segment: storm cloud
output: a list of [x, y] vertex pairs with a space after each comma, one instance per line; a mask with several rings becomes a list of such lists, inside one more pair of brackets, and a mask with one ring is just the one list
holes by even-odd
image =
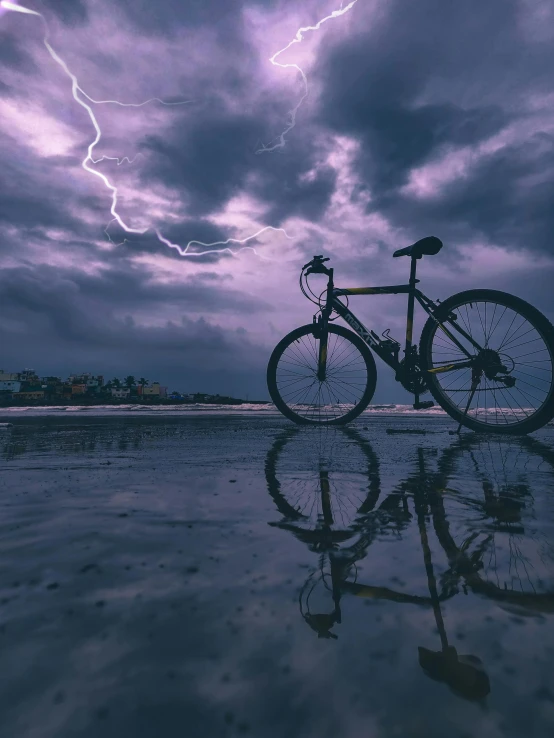
[[[332, 257], [337, 283], [347, 286], [397, 282], [406, 278], [407, 261], [390, 259], [393, 250], [430, 234], [442, 238], [445, 249], [420, 263], [421, 286], [432, 297], [442, 298], [467, 287], [490, 287], [515, 292], [554, 319], [552, 300], [554, 207], [554, 17], [551, 4], [526, 0], [469, 1], [458, 5], [432, 0], [418, 2], [357, 2], [346, 14], [328, 20], [278, 56], [302, 28], [312, 27], [342, 5], [337, 1], [235, 0], [179, 1], [29, 0], [20, 4], [45, 16], [52, 45], [78, 79], [101, 131], [87, 172], [82, 164], [97, 133], [89, 112], [73, 98], [71, 80], [42, 44], [44, 27], [37, 16], [0, 10], [0, 365], [15, 371], [31, 364], [42, 374], [67, 374], [72, 371], [144, 375], [184, 391], [208, 391], [266, 397], [265, 364], [273, 345], [289, 330], [310, 321], [315, 308], [304, 301], [297, 288], [298, 269], [316, 252]], [[354, 304], [370, 327], [400, 331], [406, 304], [400, 297]], [[405, 401], [390, 378], [380, 378], [376, 400]], [[116, 201], [104, 177], [118, 190]]]

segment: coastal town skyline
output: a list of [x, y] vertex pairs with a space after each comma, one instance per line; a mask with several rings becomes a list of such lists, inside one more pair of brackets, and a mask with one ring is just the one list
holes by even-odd
[[105, 376], [101, 374], [94, 374], [90, 372], [70, 373], [65, 380], [58, 376], [37, 374], [35, 369], [26, 368], [19, 372], [10, 372], [0, 368], [0, 405], [5, 405], [13, 401], [18, 403], [28, 401], [32, 403], [43, 401], [50, 403], [85, 400], [135, 400], [149, 402], [168, 400], [191, 402], [212, 402], [238, 399], [224, 395], [201, 392], [185, 392], [173, 389], [170, 393], [167, 387], [155, 381], [129, 374], [123, 377], [114, 377], [105, 381]]

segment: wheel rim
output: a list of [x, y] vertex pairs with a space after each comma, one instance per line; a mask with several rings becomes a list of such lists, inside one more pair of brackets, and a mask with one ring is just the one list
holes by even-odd
[[[475, 366], [481, 376], [467, 411], [467, 417], [485, 427], [516, 426], [535, 416], [549, 400], [553, 393], [554, 358], [543, 334], [537, 326], [518, 311], [497, 301], [478, 300], [471, 302], [464, 301], [450, 310], [457, 318], [458, 325], [483, 347], [481, 353], [455, 331], [450, 330], [475, 359]], [[446, 402], [463, 414], [471, 396], [472, 368], [467, 367], [433, 375], [432, 381]], [[435, 368], [467, 360], [466, 356], [437, 325], [432, 335], [428, 349], [428, 367]], [[514, 380], [513, 386], [509, 386], [498, 377]], [[506, 371], [500, 370], [501, 365]]]
[[322, 382], [317, 379], [319, 342], [310, 332], [300, 336], [285, 347], [278, 359], [275, 375], [277, 391], [283, 403], [300, 418], [308, 422], [326, 423], [339, 421], [351, 413], [363, 399], [370, 381], [370, 377], [365, 359], [359, 347], [345, 336], [330, 331], [328, 335], [327, 374], [326, 380]]

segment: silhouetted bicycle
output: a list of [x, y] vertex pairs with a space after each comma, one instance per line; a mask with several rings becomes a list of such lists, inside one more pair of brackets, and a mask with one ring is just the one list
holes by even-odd
[[[416, 286], [416, 263], [424, 255], [438, 254], [443, 243], [436, 237], [427, 237], [406, 248], [394, 252], [393, 256], [411, 256], [410, 283], [403, 285], [340, 289], [334, 286], [333, 269], [323, 265], [330, 259], [316, 256], [301, 269], [300, 286], [304, 295], [320, 308], [312, 323], [295, 329], [281, 340], [272, 353], [267, 370], [267, 382], [272, 401], [285, 416], [297, 423], [326, 424], [345, 424], [360, 415], [372, 399], [376, 384], [376, 368], [371, 349], [394, 370], [396, 380], [415, 397], [414, 409], [424, 409], [434, 406], [433, 401], [419, 402], [419, 396], [427, 391], [452, 418], [475, 431], [492, 431], [505, 434], [524, 434], [539, 429], [554, 417], [554, 328], [545, 316], [524, 300], [501, 291], [478, 289], [461, 292], [442, 302], [429, 299]], [[362, 294], [408, 294], [408, 305], [404, 357], [399, 359], [401, 344], [385, 331], [382, 338], [364, 326], [348, 308], [348, 296]], [[415, 299], [429, 315], [422, 332], [418, 349], [411, 341]], [[311, 274], [325, 274], [329, 278], [326, 290], [318, 297], [309, 288], [307, 278]], [[353, 330], [330, 323], [341, 316]], [[346, 305], [340, 298], [347, 297]]]

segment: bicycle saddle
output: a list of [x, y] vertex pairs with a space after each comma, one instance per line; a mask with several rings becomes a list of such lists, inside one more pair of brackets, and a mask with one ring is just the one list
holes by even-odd
[[394, 252], [392, 257], [397, 257], [407, 255], [417, 259], [419, 259], [424, 255], [433, 255], [438, 253], [444, 244], [436, 237], [430, 236], [422, 239], [409, 246]]

